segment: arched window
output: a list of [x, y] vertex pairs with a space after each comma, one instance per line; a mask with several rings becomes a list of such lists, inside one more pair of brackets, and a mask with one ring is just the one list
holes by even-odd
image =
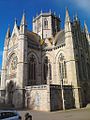
[[29, 69], [29, 76], [28, 85], [31, 85], [36, 84], [36, 60], [34, 55], [31, 55], [29, 62], [29, 67], [28, 65]]
[[44, 28], [47, 29], [48, 29], [48, 21], [45, 17], [44, 22]]
[[66, 63], [67, 62], [65, 62], [63, 54], [61, 52], [59, 59], [59, 70], [61, 79], [66, 78], [67, 78]]

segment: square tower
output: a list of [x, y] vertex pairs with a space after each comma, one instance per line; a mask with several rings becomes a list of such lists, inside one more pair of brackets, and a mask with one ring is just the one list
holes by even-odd
[[50, 38], [55, 35], [59, 30], [60, 32], [60, 17], [57, 17], [54, 12], [53, 14], [50, 10], [48, 13], [43, 13], [41, 12], [37, 17], [33, 19], [33, 32], [38, 34], [39, 36], [40, 34], [41, 39]]

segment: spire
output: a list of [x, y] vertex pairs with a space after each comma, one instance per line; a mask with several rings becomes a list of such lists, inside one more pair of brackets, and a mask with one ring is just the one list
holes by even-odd
[[25, 12], [23, 12], [22, 20], [21, 21], [21, 25], [24, 26], [22, 25], [27, 26], [26, 17], [25, 16]]
[[10, 36], [10, 27], [9, 25], [7, 31], [6, 36], [6, 38], [7, 40]]
[[68, 13], [68, 8], [66, 8], [66, 15], [65, 22], [70, 22], [69, 11]]
[[68, 8], [66, 8], [66, 12], [65, 23], [65, 32], [68, 32], [69, 31], [70, 33], [71, 29], [71, 23], [69, 15]]

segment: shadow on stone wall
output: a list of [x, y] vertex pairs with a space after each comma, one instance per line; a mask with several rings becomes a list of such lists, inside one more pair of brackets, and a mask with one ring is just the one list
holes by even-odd
[[73, 87], [70, 85], [66, 85], [68, 86], [64, 86], [64, 95], [65, 105], [65, 109], [70, 109], [75, 108], [75, 101]]
[[[19, 89], [21, 88], [17, 85], [15, 85], [17, 84], [12, 81], [10, 81], [7, 85], [6, 90], [2, 91], [0, 91], [1, 92], [0, 103], [0, 109], [19, 109], [24, 107], [25, 106], [24, 103], [25, 103], [23, 97], [24, 99], [24, 90], [23, 89]], [[1, 99], [1, 98], [3, 98], [2, 102]], [[3, 93], [4, 91], [4, 95]]]
[[[51, 85], [50, 90], [51, 90], [50, 94], [51, 104], [51, 111], [63, 110], [63, 102], [62, 97], [61, 86], [59, 85]], [[75, 100], [73, 94], [73, 90], [72, 86], [64, 86], [63, 90], [64, 88], [64, 101], [65, 109], [70, 109], [75, 108]]]
[[35, 100], [31, 98], [31, 90], [27, 91], [25, 93], [25, 108], [28, 109], [33, 110], [34, 108]]

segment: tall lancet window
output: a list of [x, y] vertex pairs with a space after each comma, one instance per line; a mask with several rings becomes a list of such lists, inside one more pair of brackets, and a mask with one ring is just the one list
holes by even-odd
[[44, 22], [44, 28], [47, 29], [48, 29], [48, 21], [45, 17]]
[[48, 57], [45, 57], [44, 63], [43, 66], [43, 72], [44, 82], [46, 85], [47, 81], [48, 79], [50, 83], [50, 80], [52, 80], [52, 68], [51, 64], [48, 59]]
[[67, 78], [66, 63], [63, 55], [61, 52], [59, 59], [59, 66], [60, 78], [64, 78], [63, 79]]
[[45, 57], [44, 63], [43, 66], [43, 71], [44, 83], [46, 84], [47, 83], [48, 71], [48, 57]]
[[50, 62], [48, 68], [49, 66], [49, 80], [52, 80], [52, 67]]
[[31, 55], [29, 62], [29, 67], [28, 65], [29, 69], [29, 76], [28, 85], [31, 85], [36, 84], [36, 60], [34, 55]]

